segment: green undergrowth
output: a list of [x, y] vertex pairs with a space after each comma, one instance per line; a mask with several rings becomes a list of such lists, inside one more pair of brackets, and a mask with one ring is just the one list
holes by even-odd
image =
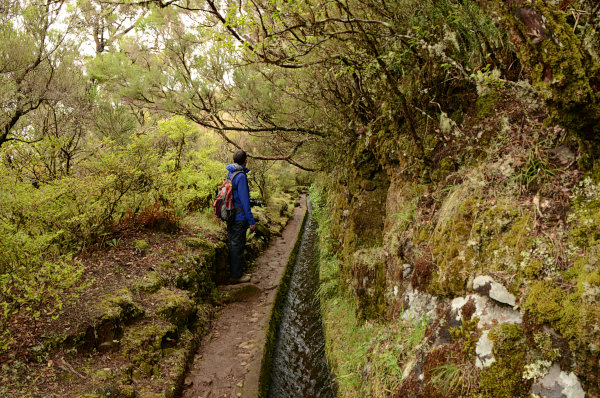
[[356, 304], [352, 298], [338, 296], [321, 300], [322, 313], [326, 340], [326, 355], [333, 372], [338, 389], [338, 397], [357, 397], [361, 396], [378, 397], [387, 397], [397, 391], [401, 384], [405, 367], [411, 360], [424, 336], [426, 322], [409, 323], [397, 320], [392, 322], [361, 321], [356, 315]]

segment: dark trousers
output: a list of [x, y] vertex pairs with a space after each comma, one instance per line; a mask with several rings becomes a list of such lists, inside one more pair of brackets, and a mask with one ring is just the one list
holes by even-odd
[[242, 276], [243, 260], [243, 254], [246, 241], [246, 231], [250, 224], [246, 221], [233, 221], [227, 223], [228, 242], [230, 265], [230, 276], [233, 278], [239, 278]]

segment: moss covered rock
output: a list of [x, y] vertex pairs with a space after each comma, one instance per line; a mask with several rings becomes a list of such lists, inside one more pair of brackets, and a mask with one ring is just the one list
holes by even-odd
[[151, 293], [158, 291], [162, 287], [166, 284], [166, 282], [159, 272], [153, 271], [146, 273], [142, 279], [137, 281], [134, 286], [136, 289]]
[[212, 251], [208, 253], [203, 253], [186, 252], [177, 258], [177, 273], [174, 277], [174, 285], [180, 289], [189, 291], [195, 298], [204, 298], [210, 300], [214, 297], [216, 287], [214, 281], [215, 267], [213, 263], [215, 260], [216, 247], [212, 245]]
[[99, 320], [117, 323], [132, 319], [142, 315], [144, 311], [134, 300], [131, 291], [126, 287], [104, 297], [95, 309], [96, 316]]
[[176, 325], [180, 326], [186, 324], [194, 315], [197, 309], [196, 304], [189, 296], [188, 292], [178, 289], [174, 289], [161, 288], [158, 292], [153, 295], [153, 299], [156, 300], [156, 312], [158, 315]]
[[177, 326], [165, 321], [154, 321], [151, 323], [141, 323], [128, 328], [125, 332], [121, 340], [121, 354], [123, 358], [131, 360], [135, 365], [139, 366], [142, 372], [148, 375], [158, 374], [158, 369], [157, 364], [163, 356], [163, 349], [173, 345], [177, 338]]
[[493, 354], [496, 361], [488, 368], [481, 373], [479, 381], [479, 385], [482, 392], [485, 397], [503, 398], [508, 397], [528, 397], [530, 388], [532, 383], [531, 380], [523, 380], [523, 374], [526, 363], [526, 351], [524, 348], [526, 341], [521, 325], [511, 325], [503, 325], [489, 333], [489, 337], [494, 343]]

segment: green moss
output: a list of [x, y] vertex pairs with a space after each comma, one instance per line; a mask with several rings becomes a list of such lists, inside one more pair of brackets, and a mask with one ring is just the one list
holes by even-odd
[[[530, 7], [540, 12], [544, 17], [544, 23], [549, 37], [538, 43], [529, 42], [516, 46], [521, 62], [530, 69], [533, 81], [542, 91], [546, 98], [551, 122], [560, 124], [568, 130], [575, 133], [584, 140], [589, 140], [594, 143], [584, 148], [593, 157], [598, 157], [598, 137], [600, 113], [600, 106], [594, 91], [590, 85], [590, 77], [597, 75], [598, 66], [585, 55], [581, 42], [566, 19], [567, 14], [555, 7], [546, 5], [543, 0], [534, 0]], [[507, 14], [507, 18], [513, 21], [513, 25], [522, 29], [521, 37], [527, 37], [529, 28], [517, 21], [512, 12]]]
[[523, 331], [520, 325], [503, 325], [498, 328], [490, 332], [489, 337], [494, 343], [492, 352], [495, 359], [494, 363], [480, 374], [479, 385], [484, 397], [502, 398], [509, 397], [528, 397], [530, 388], [532, 381], [523, 379], [522, 375], [525, 368], [527, 350], [524, 349], [526, 342]]
[[134, 364], [138, 365], [143, 372], [149, 375], [155, 374], [158, 375], [158, 369], [155, 365], [159, 362], [163, 355], [163, 347], [171, 344], [176, 338], [177, 327], [171, 323], [156, 321], [151, 324], [144, 323], [136, 325], [126, 330], [121, 340], [121, 354], [123, 358], [131, 360]]
[[141, 290], [149, 293], [153, 293], [157, 291], [167, 283], [162, 276], [158, 272], [154, 271], [149, 271], [151, 272], [146, 273], [142, 279], [135, 282], [134, 286], [137, 290]]
[[95, 394], [86, 394], [81, 397], [98, 398], [132, 398], [136, 397], [136, 393], [132, 386], [116, 385], [108, 384], [97, 389]]
[[196, 313], [196, 304], [189, 296], [187, 292], [177, 289], [168, 289], [163, 287], [154, 295], [152, 297], [156, 302], [156, 312], [158, 315], [174, 324], [180, 326], [186, 324], [191, 317]]
[[565, 295], [561, 288], [553, 287], [551, 283], [547, 281], [538, 281], [531, 286], [524, 308], [534, 314], [540, 322], [551, 322], [560, 320], [561, 318], [562, 309], [560, 303]]
[[495, 90], [490, 90], [484, 95], [479, 96], [477, 100], [477, 115], [480, 119], [484, 119], [491, 116], [495, 113], [495, 108], [500, 98], [498, 92]]
[[354, 294], [357, 300], [357, 314], [359, 319], [363, 320], [375, 318], [383, 314], [385, 307], [384, 295], [385, 289], [385, 255], [383, 249], [379, 248], [367, 249], [360, 250], [354, 253], [351, 272]]
[[126, 320], [135, 318], [143, 314], [145, 311], [134, 302], [132, 294], [127, 288], [123, 288], [112, 294], [106, 295], [100, 302], [94, 311], [97, 315], [95, 316], [102, 321], [108, 321], [116, 323], [122, 322]]
[[457, 342], [461, 348], [461, 352], [463, 359], [471, 359], [475, 356], [475, 351], [478, 340], [481, 333], [478, 328], [479, 318], [476, 317], [470, 320], [466, 320], [462, 317], [461, 325], [456, 328], [450, 328], [449, 331], [455, 342]]
[[[495, 204], [491, 204], [476, 196], [472, 196], [462, 187], [447, 198], [442, 208], [438, 223], [431, 239], [433, 256], [437, 261], [437, 267], [428, 290], [434, 294], [444, 296], [455, 296], [465, 294], [469, 278], [482, 269], [504, 271], [515, 273], [519, 272], [522, 260], [521, 253], [533, 245], [530, 236], [534, 218], [532, 212], [524, 210], [511, 199], [498, 200]], [[517, 290], [519, 280], [512, 289]]]
[[476, 213], [477, 205], [479, 201], [476, 197], [461, 197], [462, 188], [449, 195], [442, 208], [438, 224], [431, 239], [433, 256], [437, 261], [437, 268], [434, 273], [431, 284], [427, 290], [437, 295], [446, 296], [460, 295], [466, 292], [466, 285], [470, 275], [478, 268], [477, 255], [473, 247], [468, 245], [473, 222], [472, 215]]
[[193, 249], [204, 250], [209, 250], [215, 246], [206, 239], [207, 238], [199, 237], [186, 237], [181, 240], [181, 241], [184, 245]]
[[600, 323], [600, 289], [589, 283], [589, 276], [593, 281], [598, 276], [594, 273], [590, 274], [582, 273], [579, 277], [573, 290], [564, 290], [559, 287], [553, 286], [551, 282], [545, 281], [536, 282], [532, 286], [523, 308], [533, 313], [541, 322], [547, 322], [569, 340], [572, 349], [577, 349], [579, 345], [588, 346], [592, 351], [598, 336], [597, 328]]
[[535, 333], [533, 338], [534, 340], [535, 347], [540, 353], [542, 359], [547, 361], [554, 362], [558, 360], [561, 356], [560, 349], [554, 347], [550, 333], [539, 332], [541, 333]]
[[138, 252], [143, 255], [147, 254], [149, 250], [150, 247], [148, 243], [144, 240], [135, 240], [133, 243], [133, 245], [137, 252]]
[[440, 162], [438, 166], [432, 171], [431, 176], [432, 181], [441, 181], [454, 171], [456, 171], [456, 167], [454, 161], [452, 157], [444, 157]]
[[537, 259], [532, 259], [534, 260], [529, 261], [526, 266], [525, 265], [524, 272], [525, 276], [529, 279], [535, 279], [539, 277], [542, 273], [543, 267], [543, 263], [541, 260]]
[[174, 278], [174, 283], [177, 288], [189, 291], [195, 298], [202, 298], [211, 302], [215, 300], [216, 294], [216, 286], [214, 280], [215, 269], [214, 264], [216, 256], [216, 247], [211, 244], [212, 250], [209, 252], [196, 253], [188, 252], [183, 254], [177, 259], [178, 271]]

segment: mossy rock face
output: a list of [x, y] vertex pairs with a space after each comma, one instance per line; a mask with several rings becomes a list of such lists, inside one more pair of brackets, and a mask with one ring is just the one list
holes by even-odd
[[525, 271], [532, 276], [546, 276], [544, 280], [534, 280], [529, 284], [528, 295], [522, 307], [540, 323], [548, 325], [558, 332], [567, 342], [575, 362], [575, 372], [580, 378], [589, 395], [600, 394], [600, 268], [600, 186], [590, 178], [586, 178], [573, 191], [572, 212], [568, 215], [569, 226], [568, 235], [566, 240], [572, 263], [568, 269], [550, 268], [553, 272], [549, 274], [543, 272], [548, 266], [548, 260], [541, 265], [533, 260]]
[[589, 392], [597, 392], [600, 384], [600, 299], [600, 291], [599, 270], [586, 272], [583, 264], [588, 259], [584, 257], [575, 262], [572, 268], [565, 272], [565, 280], [569, 284], [569, 277], [573, 277], [574, 288], [566, 289], [549, 281], [537, 281], [532, 285], [523, 307], [537, 318], [540, 322], [549, 324], [567, 340], [576, 360], [576, 371]]
[[[511, 198], [498, 198], [494, 204], [484, 200], [475, 193], [470, 192], [470, 185], [466, 184], [448, 196], [441, 208], [438, 223], [432, 235], [432, 254], [438, 264], [428, 291], [437, 295], [454, 297], [466, 294], [469, 282], [474, 275], [482, 270], [494, 270], [513, 273], [524, 277], [527, 272], [534, 272], [522, 265], [523, 253], [528, 252], [534, 243], [531, 233], [533, 227], [534, 215], [531, 210], [524, 209]], [[516, 292], [522, 278], [517, 278], [509, 288]]]
[[448, 196], [441, 209], [438, 223], [431, 238], [433, 257], [437, 259], [437, 269], [433, 275], [431, 285], [428, 289], [431, 293], [441, 296], [458, 296], [466, 293], [468, 279], [480, 268], [475, 247], [469, 244], [470, 236], [473, 226], [473, 215], [477, 213], [477, 208], [480, 202], [477, 196], [469, 196], [469, 186], [463, 186]]
[[450, 174], [456, 170], [456, 166], [453, 159], [450, 157], [446, 157], [441, 160], [436, 168], [432, 171], [431, 176], [432, 181], [441, 181], [447, 177]]
[[489, 337], [494, 343], [493, 354], [496, 361], [488, 368], [483, 371], [480, 376], [479, 383], [480, 388], [485, 397], [503, 398], [508, 397], [528, 397], [532, 381], [523, 379], [523, 373], [527, 362], [526, 358], [527, 350], [525, 349], [526, 341], [523, 330], [520, 325], [503, 325], [489, 333]]
[[143, 391], [137, 394], [137, 398], [164, 398], [164, 395], [158, 393], [146, 391]]
[[182, 240], [183, 244], [191, 249], [195, 254], [191, 256], [196, 256], [192, 262], [198, 264], [202, 262], [205, 264], [210, 265], [215, 261], [216, 251], [217, 246], [206, 239], [201, 237], [197, 238], [189, 237]]
[[384, 299], [385, 285], [385, 255], [382, 248], [372, 248], [374, 249], [360, 250], [354, 253], [351, 271], [352, 283], [355, 295], [357, 299], [357, 317], [362, 320], [375, 318], [383, 313], [385, 301]]
[[284, 216], [287, 214], [288, 206], [288, 198], [280, 197], [273, 197], [271, 200], [272, 205], [277, 209], [278, 209], [278, 212], [279, 216]]
[[[600, 129], [600, 104], [591, 83], [591, 77], [597, 75], [598, 64], [585, 54], [585, 47], [566, 19], [569, 14], [547, 4], [540, 0], [536, 0], [527, 5], [528, 15], [537, 14], [543, 17], [546, 36], [538, 43], [532, 40], [517, 46], [517, 54], [522, 64], [529, 69], [533, 82], [540, 90], [545, 98], [551, 122], [558, 124], [570, 131], [575, 133], [583, 140], [589, 140], [588, 152], [593, 157], [598, 157], [598, 133]], [[515, 29], [522, 30], [517, 34], [524, 38], [527, 37], [528, 26], [515, 19], [517, 12], [510, 10], [505, 15]]]
[[268, 227], [263, 224], [257, 224], [256, 231], [257, 236], [261, 236], [265, 238], [265, 239], [269, 239], [271, 232]]
[[157, 300], [156, 307], [156, 312], [158, 315], [176, 325], [180, 326], [186, 324], [192, 317], [195, 313], [197, 308], [195, 303], [189, 296], [187, 292], [177, 289], [172, 289], [162, 288], [152, 297]]
[[121, 340], [121, 354], [125, 359], [129, 359], [142, 370], [145, 374], [149, 375], [158, 374], [158, 369], [157, 364], [163, 356], [163, 349], [173, 345], [177, 338], [177, 326], [167, 322], [154, 321], [150, 324], [146, 323], [139, 324], [127, 329], [124, 334]]
[[157, 291], [162, 287], [165, 286], [166, 282], [163, 277], [159, 273], [155, 271], [151, 271], [146, 274], [141, 280], [136, 281], [135, 288], [149, 293], [153, 293]]
[[355, 202], [349, 213], [350, 221], [350, 227], [355, 235], [354, 239], [359, 248], [366, 248], [381, 245], [383, 237], [383, 233], [385, 221], [385, 206], [389, 184], [386, 173], [382, 171], [375, 171], [368, 180], [356, 180], [359, 187], [355, 198]]

